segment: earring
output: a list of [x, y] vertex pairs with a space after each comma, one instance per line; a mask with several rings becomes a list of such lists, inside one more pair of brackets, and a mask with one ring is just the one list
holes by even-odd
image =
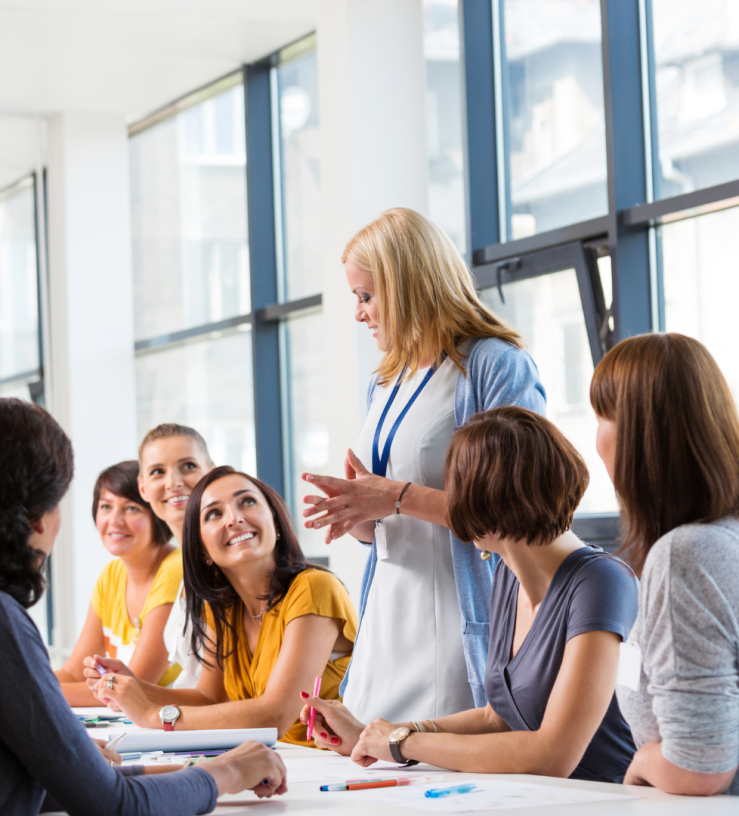
[[481, 560], [485, 561], [489, 561], [492, 557], [490, 552], [485, 550], [484, 550], [480, 552], [480, 556]]
[[210, 558], [206, 558], [205, 561], [206, 565], [211, 566], [213, 563], [212, 559]]
[[276, 532], [276, 537], [278, 540], [281, 536], [281, 534], [279, 530], [277, 531]]

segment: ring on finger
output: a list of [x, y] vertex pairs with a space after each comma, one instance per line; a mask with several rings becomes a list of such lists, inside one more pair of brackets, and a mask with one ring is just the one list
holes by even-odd
[[111, 675], [108, 679], [107, 686], [108, 689], [113, 689], [114, 685], [115, 675]]

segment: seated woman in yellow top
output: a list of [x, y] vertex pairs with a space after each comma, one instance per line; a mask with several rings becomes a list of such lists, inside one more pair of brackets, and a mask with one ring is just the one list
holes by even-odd
[[178, 664], [170, 665], [163, 639], [163, 631], [182, 578], [182, 552], [169, 542], [171, 535], [168, 526], [156, 517], [149, 506], [140, 496], [137, 481], [139, 469], [137, 461], [125, 461], [108, 468], [99, 475], [94, 488], [92, 514], [104, 546], [112, 556], [117, 556], [104, 567], [96, 584], [85, 624], [73, 652], [63, 667], [55, 673], [70, 704], [77, 706], [100, 705], [85, 681], [83, 659], [90, 654], [106, 655], [130, 666], [137, 675], [152, 682], [168, 686], [180, 672]]
[[306, 746], [306, 726], [299, 722], [301, 702], [298, 692], [322, 675], [321, 698], [339, 700], [339, 686], [347, 668], [356, 635], [357, 615], [344, 585], [330, 572], [309, 565], [302, 554], [287, 507], [277, 493], [264, 483], [228, 467], [218, 467], [203, 477], [188, 500], [183, 533], [183, 556], [188, 615], [193, 627], [193, 652], [204, 655], [202, 675], [196, 689], [163, 689], [141, 681], [114, 661], [105, 661], [104, 667], [112, 672], [100, 680], [89, 659], [85, 672], [100, 701], [113, 701], [138, 726], [173, 730], [250, 727], [277, 727], [280, 740]]

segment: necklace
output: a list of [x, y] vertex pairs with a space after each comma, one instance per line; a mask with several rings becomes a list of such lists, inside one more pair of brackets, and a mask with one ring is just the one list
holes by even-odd
[[259, 621], [260, 625], [261, 625], [263, 617], [267, 609], [266, 603], [261, 612], [257, 615], [252, 615], [244, 605], [244, 607], [247, 615], [251, 618]]

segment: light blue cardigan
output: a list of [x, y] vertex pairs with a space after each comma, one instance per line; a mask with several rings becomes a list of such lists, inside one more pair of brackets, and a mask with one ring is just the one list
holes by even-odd
[[[459, 373], [455, 394], [455, 419], [457, 428], [465, 423], [474, 413], [499, 406], [518, 405], [545, 415], [546, 395], [535, 364], [527, 351], [519, 349], [502, 340], [491, 338], [478, 338], [471, 341], [469, 356], [466, 361], [467, 377]], [[479, 552], [472, 544], [461, 542], [450, 532], [454, 573], [462, 619], [463, 644], [469, 680], [476, 708], [487, 704], [484, 689], [484, 681], [489, 639], [489, 610], [493, 574], [498, 558], [493, 558], [486, 562], [480, 559]], [[360, 596], [359, 623], [360, 628], [377, 562], [376, 546], [373, 541], [364, 571]], [[376, 388], [376, 381], [374, 377], [369, 386], [367, 406], [371, 405]], [[351, 667], [351, 663], [340, 688], [340, 694], [344, 694]]]

